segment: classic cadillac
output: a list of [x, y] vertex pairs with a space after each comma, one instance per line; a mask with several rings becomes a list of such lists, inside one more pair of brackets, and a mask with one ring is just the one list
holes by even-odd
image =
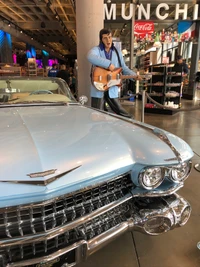
[[137, 230], [150, 235], [158, 235], [174, 228], [182, 226], [188, 221], [191, 211], [191, 205], [182, 197], [176, 193], [183, 185], [190, 173], [193, 153], [189, 145], [175, 135], [150, 125], [87, 107], [76, 101], [71, 94], [67, 85], [63, 80], [56, 78], [26, 78], [6, 77], [0, 79], [0, 145], [1, 149], [0, 164], [0, 267], [45, 266], [73, 266], [82, 261], [112, 240], [127, 231]]

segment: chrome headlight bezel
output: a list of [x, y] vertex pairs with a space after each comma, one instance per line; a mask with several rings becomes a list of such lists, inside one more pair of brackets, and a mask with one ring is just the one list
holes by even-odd
[[[139, 174], [138, 178], [140, 186], [148, 190], [154, 189], [158, 187], [163, 181], [166, 178], [168, 178], [171, 182], [179, 184], [183, 183], [188, 177], [191, 171], [192, 167], [192, 162], [190, 159], [189, 161], [185, 161], [181, 163], [175, 165], [167, 166], [149, 166], [143, 169]], [[153, 185], [147, 185], [147, 183], [145, 180], [145, 178], [149, 179], [144, 175], [154, 169], [159, 169], [160, 171], [160, 179], [156, 180], [158, 181], [154, 183], [151, 184]], [[183, 174], [181, 177], [180, 177], [181, 170]], [[179, 172], [180, 170], [180, 173], [177, 172]]]
[[[175, 183], [180, 183], [186, 180], [188, 177], [191, 171], [192, 167], [192, 161], [188, 161], [181, 163], [175, 166], [172, 166], [170, 169], [169, 175], [169, 179]], [[177, 178], [178, 172], [181, 172], [182, 171], [183, 172], [182, 177]]]
[[[139, 177], [139, 184], [144, 188], [149, 190], [157, 188], [163, 181], [165, 177], [165, 169], [159, 166], [153, 166], [145, 168], [143, 171], [140, 172]], [[160, 178], [157, 178], [157, 180], [151, 183], [153, 184], [149, 185], [148, 184], [147, 179], [151, 179], [152, 177], [150, 176], [153, 171], [159, 171], [160, 173]], [[147, 173], [150, 172], [150, 174]]]

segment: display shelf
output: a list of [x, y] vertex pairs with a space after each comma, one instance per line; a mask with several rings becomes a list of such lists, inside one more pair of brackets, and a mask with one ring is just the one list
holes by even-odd
[[151, 98], [153, 96], [159, 96], [159, 97], [163, 96], [163, 93], [152, 93], [150, 94]]
[[180, 87], [181, 85], [181, 83], [170, 83], [172, 84], [169, 83], [165, 85], [167, 86], [165, 87]]
[[152, 83], [148, 83], [147, 86], [156, 86], [160, 87], [164, 86], [164, 83], [160, 84]]
[[[146, 85], [147, 93], [150, 93], [149, 94], [153, 100], [164, 106], [164, 105], [168, 105], [168, 103], [173, 103], [175, 107], [176, 106], [181, 106], [182, 84], [182, 73], [171, 66], [169, 67], [168, 65], [162, 64], [157, 64], [149, 67], [148, 72], [149, 75], [152, 75], [151, 79], [150, 79]], [[152, 113], [171, 114], [171, 115], [178, 111], [175, 110], [177, 109], [173, 110], [164, 109], [156, 107], [146, 107], [144, 112]], [[148, 99], [146, 103], [154, 103]]]
[[171, 74], [169, 73], [167, 74], [169, 78], [170, 76], [174, 77], [178, 77], [182, 76], [181, 72], [180, 74], [176, 73], [178, 74]]
[[139, 64], [139, 69], [142, 69], [147, 70], [149, 67], [151, 62], [149, 61], [151, 61], [150, 58], [150, 53], [148, 53], [144, 55], [140, 55]]
[[170, 95], [165, 94], [165, 97], [168, 98], [175, 98], [180, 97], [180, 94], [176, 96]]

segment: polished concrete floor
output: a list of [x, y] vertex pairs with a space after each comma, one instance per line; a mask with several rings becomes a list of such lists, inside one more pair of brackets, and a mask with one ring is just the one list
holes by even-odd
[[[200, 267], [200, 250], [198, 250], [197, 245], [198, 241], [200, 241], [200, 173], [193, 168], [192, 167], [192, 172], [185, 185], [178, 193], [188, 200], [192, 207], [192, 213], [188, 222], [185, 226], [156, 237], [147, 236], [138, 232], [131, 232], [125, 234], [94, 254], [85, 262], [76, 266], [81, 267]], [[191, 111], [179, 112], [173, 115], [151, 114], [145, 114], [144, 119], [145, 122], [166, 130], [177, 135], [183, 139], [190, 145], [194, 152], [193, 164], [200, 163], [200, 108], [199, 110]], [[137, 100], [133, 103], [123, 103], [125, 108], [134, 115], [137, 120], [141, 121], [141, 101]], [[183, 100], [182, 102], [183, 106], [189, 109], [198, 104], [190, 100]]]

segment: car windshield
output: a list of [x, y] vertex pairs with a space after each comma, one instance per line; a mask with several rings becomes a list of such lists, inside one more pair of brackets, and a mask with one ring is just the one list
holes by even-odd
[[57, 78], [31, 78], [27, 77], [21, 78], [16, 78], [11, 78], [0, 79], [0, 106], [9, 105], [39, 103], [62, 103], [66, 104], [71, 103], [76, 103], [75, 99], [71, 93], [69, 88], [67, 84], [61, 79]]

